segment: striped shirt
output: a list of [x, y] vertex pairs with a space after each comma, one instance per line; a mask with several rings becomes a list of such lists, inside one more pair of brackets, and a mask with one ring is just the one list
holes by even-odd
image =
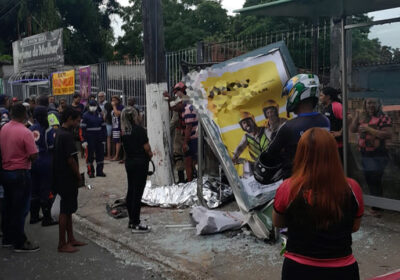
[[191, 132], [190, 139], [197, 139], [198, 137], [197, 130], [198, 122], [197, 113], [193, 105], [189, 104], [187, 104], [184, 109], [182, 116], [186, 125], [191, 125], [192, 127]]

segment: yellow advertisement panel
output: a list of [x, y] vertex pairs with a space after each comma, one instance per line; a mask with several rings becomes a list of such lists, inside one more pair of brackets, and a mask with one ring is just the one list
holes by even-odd
[[266, 54], [249, 58], [204, 70], [192, 79], [192, 87], [201, 90], [194, 102], [200, 110], [211, 118], [217, 126], [223, 143], [240, 176], [248, 177], [252, 175], [253, 164], [261, 153], [267, 149], [277, 130], [287, 120], [286, 109], [286, 98], [281, 96], [282, 88], [284, 84], [289, 78], [283, 59], [279, 51], [273, 51]]
[[[206, 143], [211, 146], [233, 191], [237, 203], [242, 212], [249, 216], [248, 223], [257, 237], [268, 238], [272, 228], [270, 211], [271, 205], [267, 205], [275, 195], [276, 190], [282, 181], [267, 185], [260, 184], [253, 176], [254, 165], [258, 157], [269, 145], [279, 128], [286, 120], [286, 97], [282, 97], [282, 88], [290, 76], [288, 69], [295, 70], [284, 43], [280, 43], [273, 46], [267, 46], [226, 62], [214, 65], [198, 72], [189, 73], [185, 78], [185, 82], [188, 87], [188, 94], [197, 111], [201, 129], [200, 135], [205, 135]], [[262, 210], [249, 211], [263, 206]], [[281, 49], [287, 54], [282, 55]]]
[[75, 71], [73, 70], [68, 70], [70, 71], [59, 72], [53, 73], [52, 78], [53, 91], [53, 95], [69, 95], [74, 94], [75, 90]]

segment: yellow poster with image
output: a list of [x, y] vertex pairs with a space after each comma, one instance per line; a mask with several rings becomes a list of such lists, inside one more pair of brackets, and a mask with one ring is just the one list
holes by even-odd
[[52, 81], [53, 95], [69, 95], [74, 94], [75, 90], [75, 71], [73, 70], [68, 70], [70, 71], [57, 72], [52, 74]]
[[[272, 228], [269, 202], [273, 199], [281, 181], [266, 185], [259, 183], [254, 177], [253, 173], [254, 167], [259, 155], [266, 149], [281, 125], [286, 121], [286, 97], [282, 97], [282, 89], [287, 80], [295, 73], [295, 66], [283, 41], [261, 48], [233, 59], [196, 72], [189, 73], [185, 78], [188, 88], [188, 93], [197, 112], [200, 123], [201, 131], [200, 135], [204, 135], [205, 143], [211, 147], [228, 181], [240, 210], [249, 217], [247, 222], [257, 237], [268, 238]], [[201, 157], [201, 145], [198, 153]]]
[[[278, 111], [280, 122], [286, 117], [285, 104], [286, 106], [286, 98], [281, 97], [282, 88], [284, 84], [289, 78], [279, 51], [274, 53], [257, 57], [238, 63], [229, 64], [224, 67], [213, 70], [201, 83], [203, 90], [203, 97], [206, 103], [208, 113], [219, 127], [222, 140], [231, 156], [234, 157], [236, 152], [236, 157], [247, 161], [254, 162], [259, 153], [266, 149], [270, 140], [265, 130], [268, 126], [270, 121], [265, 113], [266, 108], [271, 106], [276, 107]], [[252, 130], [258, 130], [252, 132], [246, 131], [242, 120], [246, 118], [254, 120], [255, 126]], [[250, 145], [252, 140], [261, 142], [260, 151]], [[238, 146], [247, 140], [246, 148], [242, 151], [238, 150]]]

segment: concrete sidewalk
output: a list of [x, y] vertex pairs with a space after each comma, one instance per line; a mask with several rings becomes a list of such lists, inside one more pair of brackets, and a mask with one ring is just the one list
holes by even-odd
[[[283, 259], [280, 255], [281, 245], [277, 244], [271, 245], [257, 239], [247, 232], [239, 231], [206, 236], [196, 236], [194, 228], [183, 227], [167, 228], [166, 225], [179, 225], [192, 224], [188, 209], [166, 209], [150, 207], [142, 207], [142, 219], [153, 228], [149, 234], [133, 234], [127, 229], [128, 218], [117, 220], [111, 217], [106, 212], [106, 203], [125, 196], [127, 187], [126, 176], [124, 165], [113, 162], [106, 162], [104, 170], [108, 177], [90, 179], [89, 183], [93, 185], [93, 190], [81, 189], [79, 195], [79, 208], [75, 219], [76, 229], [86, 236], [112, 252], [127, 262], [139, 263], [146, 266], [150, 269], [162, 273], [165, 278], [176, 279], [280, 279], [280, 273]], [[370, 214], [367, 207], [360, 231], [353, 235], [353, 249], [355, 256], [359, 263], [361, 279], [367, 279], [400, 268], [400, 213], [384, 211], [379, 219]], [[223, 209], [238, 210], [235, 201]], [[80, 166], [82, 171], [85, 163], [81, 162]]]

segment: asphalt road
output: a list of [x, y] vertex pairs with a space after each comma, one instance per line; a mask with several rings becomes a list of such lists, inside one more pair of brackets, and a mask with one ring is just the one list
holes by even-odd
[[70, 280], [79, 279], [83, 279], [87, 280], [94, 279], [98, 280], [103, 279], [116, 279], [120, 280], [125, 279], [152, 279], [157, 280], [163, 278], [147, 268], [137, 265], [125, 264], [124, 260], [117, 259], [109, 252], [90, 241], [77, 234], [76, 239], [88, 242], [87, 246], [81, 247], [79, 252], [71, 254], [62, 254], [57, 252], [58, 235], [58, 226], [42, 227], [38, 224], [36, 225], [27, 225], [26, 231], [30, 239], [37, 241], [42, 249], [38, 252], [30, 253], [14, 253], [12, 249], [0, 248], [0, 280], [45, 279], [43, 280], [66, 279]]

